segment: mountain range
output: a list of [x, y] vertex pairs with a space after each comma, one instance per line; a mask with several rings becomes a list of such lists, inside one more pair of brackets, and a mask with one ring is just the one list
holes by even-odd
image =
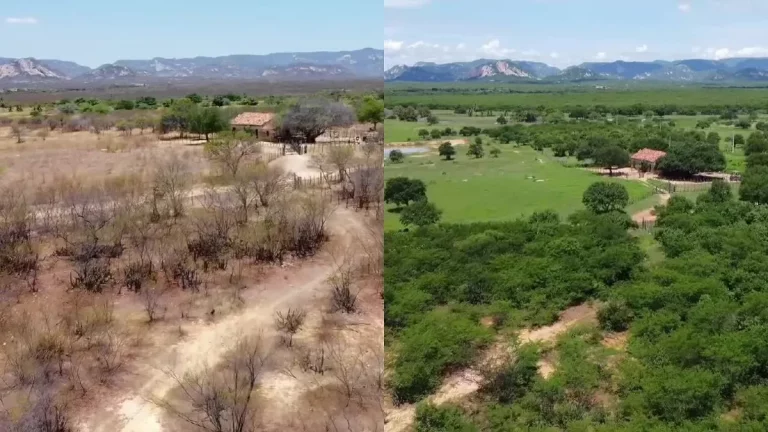
[[384, 72], [385, 81], [418, 82], [498, 81], [505, 82], [575, 82], [617, 80], [687, 82], [743, 82], [768, 81], [768, 58], [731, 58], [719, 60], [693, 59], [673, 61], [631, 62], [624, 61], [584, 63], [562, 69], [538, 62], [524, 61], [480, 59], [476, 61], [441, 64], [426, 62], [420, 62], [411, 66], [397, 65]]
[[121, 60], [94, 68], [87, 67], [70, 61], [28, 58], [0, 58], [0, 87], [23, 84], [41, 85], [68, 82], [86, 83], [99, 82], [141, 83], [159, 80], [165, 81], [194, 79], [223, 80], [262, 79], [266, 80], [381, 78], [384, 67], [384, 50], [367, 48], [355, 51], [278, 53], [263, 55], [237, 55], [173, 59], [160, 57], [147, 60]]

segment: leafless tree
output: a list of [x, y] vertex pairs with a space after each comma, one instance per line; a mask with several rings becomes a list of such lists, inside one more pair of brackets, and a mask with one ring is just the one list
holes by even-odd
[[161, 302], [161, 298], [166, 291], [160, 287], [147, 287], [141, 291], [140, 294], [145, 312], [146, 312], [148, 320], [151, 323], [162, 317], [163, 308]]
[[270, 165], [262, 163], [256, 166], [249, 176], [249, 182], [259, 199], [261, 206], [268, 207], [273, 197], [285, 191], [287, 187], [288, 176], [283, 168], [278, 166]]
[[231, 179], [236, 178], [241, 165], [254, 155], [258, 154], [260, 150], [259, 146], [255, 144], [251, 135], [242, 132], [236, 133], [224, 133], [219, 135], [215, 140], [210, 142], [206, 147], [206, 152], [209, 158], [221, 167], [227, 177]]
[[184, 215], [184, 201], [189, 190], [191, 176], [188, 164], [175, 154], [167, 160], [162, 162], [155, 167], [154, 178], [153, 195], [152, 199], [153, 205], [153, 213], [160, 213], [159, 206], [159, 202], [164, 202], [167, 206], [167, 213], [176, 218], [180, 217]]
[[254, 432], [259, 430], [256, 420], [257, 407], [255, 406], [254, 395], [261, 373], [268, 361], [270, 351], [261, 333], [254, 337], [240, 339], [217, 368], [207, 367], [197, 373], [187, 374], [181, 377], [172, 372], [167, 373], [179, 386], [184, 400], [182, 404], [177, 404], [168, 400], [156, 400], [155, 403], [180, 419], [202, 430], [210, 432]]
[[335, 167], [339, 175], [339, 181], [342, 181], [346, 178], [347, 170], [355, 155], [355, 148], [350, 145], [341, 145], [343, 146], [333, 145], [325, 155], [327, 163]]
[[24, 129], [22, 126], [17, 123], [11, 125], [11, 137], [15, 138], [17, 143], [19, 144], [23, 143]]
[[279, 311], [276, 312], [275, 321], [275, 325], [278, 330], [288, 334], [288, 340], [287, 345], [292, 347], [292, 340], [294, 335], [300, 330], [304, 323], [306, 316], [306, 312], [299, 309], [288, 309], [288, 311], [284, 313]]
[[41, 141], [45, 141], [48, 136], [49, 136], [50, 132], [51, 131], [47, 128], [45, 128], [38, 130], [37, 135], [37, 136], [43, 140]]
[[327, 280], [332, 289], [332, 307], [334, 311], [341, 311], [347, 313], [354, 313], [357, 309], [357, 299], [359, 292], [352, 287], [354, 280], [354, 267], [350, 262], [346, 261], [338, 266], [333, 275]]
[[291, 135], [298, 135], [303, 136], [307, 143], [315, 143], [317, 138], [330, 128], [350, 126], [356, 122], [356, 116], [353, 110], [343, 103], [321, 98], [313, 98], [299, 101], [289, 109], [282, 119], [282, 129], [286, 131]]

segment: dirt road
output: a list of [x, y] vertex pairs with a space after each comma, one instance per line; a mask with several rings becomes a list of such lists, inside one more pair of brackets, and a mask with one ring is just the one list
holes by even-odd
[[[583, 304], [572, 307], [562, 312], [558, 321], [551, 325], [534, 329], [522, 329], [518, 335], [519, 343], [551, 343], [576, 325], [596, 321], [596, 310], [593, 304]], [[447, 377], [440, 388], [426, 400], [438, 405], [450, 402], [458, 402], [478, 391], [483, 379], [474, 366], [458, 371]], [[386, 414], [386, 432], [405, 432], [410, 428], [415, 418], [415, 404], [405, 404], [398, 407], [390, 407]], [[507, 348], [506, 342], [499, 341], [486, 352], [486, 356], [497, 354]]]
[[660, 194], [658, 203], [651, 207], [638, 212], [632, 215], [632, 218], [636, 223], [641, 224], [651, 222], [655, 222], [656, 218], [655, 209], [654, 211], [656, 205], [666, 205], [667, 201], [670, 199], [670, 195], [668, 193]]
[[[245, 306], [241, 311], [212, 323], [196, 323], [185, 328], [186, 336], [174, 346], [158, 347], [152, 354], [153, 363], [137, 371], [131, 379], [131, 386], [120, 390], [108, 400], [100, 401], [99, 406], [78, 424], [78, 430], [85, 432], [161, 432], [165, 430], [162, 421], [165, 414], [150, 401], [154, 398], [162, 398], [174, 388], [176, 383], [166, 372], [171, 369], [177, 376], [196, 371], [206, 365], [215, 365], [232, 346], [238, 336], [262, 330], [267, 337], [273, 333], [274, 312], [292, 307], [300, 307], [315, 303], [325, 298], [327, 293], [326, 281], [334, 269], [326, 253], [321, 253], [316, 257], [286, 271], [278, 271], [256, 286], [248, 287], [244, 294]], [[359, 215], [344, 208], [337, 208], [328, 223], [333, 240], [349, 245], [356, 237], [364, 232], [365, 227]]]

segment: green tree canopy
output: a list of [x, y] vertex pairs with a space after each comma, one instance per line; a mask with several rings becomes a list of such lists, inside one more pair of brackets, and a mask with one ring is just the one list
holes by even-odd
[[595, 182], [589, 186], [583, 195], [582, 202], [589, 210], [597, 214], [607, 213], [615, 211], [622, 211], [627, 205], [629, 201], [629, 195], [626, 189], [622, 184], [614, 182]]
[[393, 203], [398, 206], [408, 205], [408, 203], [426, 199], [426, 186], [422, 180], [418, 179], [412, 179], [400, 176], [388, 179], [385, 184], [384, 198], [386, 203]]

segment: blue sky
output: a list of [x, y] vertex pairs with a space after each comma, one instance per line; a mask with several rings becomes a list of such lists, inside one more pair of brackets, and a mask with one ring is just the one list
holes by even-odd
[[155, 57], [177, 57], [212, 56], [232, 54], [261, 54], [290, 51], [331, 51], [383, 46], [383, 9], [381, 0], [224, 0], [218, 1], [180, 0], [136, 0], [122, 1], [88, 0], [0, 0], [0, 57], [29, 57], [71, 60], [92, 67], [122, 59], [143, 59]]
[[487, 58], [497, 58], [541, 61], [560, 67], [591, 61], [676, 59], [687, 58], [719, 58], [749, 56], [768, 56], [768, 0], [416, 0], [384, 0], [385, 63], [387, 67], [397, 64], [411, 64], [417, 61], [434, 61], [439, 63]]

